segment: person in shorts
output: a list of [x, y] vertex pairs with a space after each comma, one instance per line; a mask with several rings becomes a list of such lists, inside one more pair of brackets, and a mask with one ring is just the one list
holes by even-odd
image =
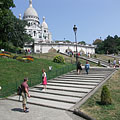
[[30, 97], [30, 95], [28, 91], [29, 91], [29, 87], [27, 83], [28, 82], [28, 78], [24, 78], [24, 82], [21, 84], [22, 92], [22, 97], [23, 101], [22, 102], [23, 110], [25, 113], [29, 111], [26, 110], [29, 108], [26, 107], [27, 101], [27, 97], [31, 98]]

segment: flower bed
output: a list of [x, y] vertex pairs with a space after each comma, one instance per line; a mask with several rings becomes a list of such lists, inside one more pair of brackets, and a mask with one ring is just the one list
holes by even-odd
[[31, 56], [15, 56], [17, 55], [14, 56], [10, 54], [12, 53], [8, 52], [5, 51], [1, 53], [0, 54], [1, 57], [5, 57], [18, 60], [18, 61], [25, 62], [30, 63], [28, 62], [33, 62], [34, 60], [35, 59]]
[[23, 58], [34, 58], [31, 56], [23, 56]]
[[6, 51], [2, 51], [2, 53], [11, 55], [11, 53]]
[[1, 53], [0, 56], [8, 57], [12, 56], [9, 54]]

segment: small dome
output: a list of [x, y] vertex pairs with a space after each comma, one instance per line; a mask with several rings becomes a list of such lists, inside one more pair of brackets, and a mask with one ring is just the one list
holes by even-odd
[[45, 21], [45, 17], [43, 17], [43, 21], [42, 26], [43, 27], [48, 29], [48, 25], [47, 24]]
[[37, 18], [39, 18], [37, 12], [36, 11], [32, 6], [32, 0], [29, 0], [29, 5], [30, 3], [29, 8], [28, 7], [24, 14], [24, 17], [22, 18], [26, 19], [28, 17], [32, 17], [30, 16]]

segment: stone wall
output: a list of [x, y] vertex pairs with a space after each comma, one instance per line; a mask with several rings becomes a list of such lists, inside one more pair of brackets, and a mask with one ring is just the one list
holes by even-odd
[[[34, 53], [49, 53], [47, 52], [51, 49], [55, 49], [56, 51], [60, 50], [58, 51], [65, 53], [67, 49], [69, 49], [73, 51], [76, 51], [76, 44], [72, 44], [66, 43], [68, 44], [64, 43], [38, 43], [40, 44], [36, 43], [38, 44], [34, 44]], [[84, 45], [77, 45], [77, 48], [78, 52], [83, 51], [86, 55], [86, 53], [95, 54], [95, 47], [94, 46]]]

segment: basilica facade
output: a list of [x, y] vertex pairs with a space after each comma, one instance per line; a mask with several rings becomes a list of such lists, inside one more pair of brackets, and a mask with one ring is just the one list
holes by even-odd
[[52, 39], [52, 36], [48, 29], [48, 26], [46, 22], [45, 21], [45, 17], [43, 17], [43, 21], [40, 25], [39, 17], [36, 11], [33, 7], [32, 2], [32, 0], [29, 0], [29, 9], [28, 7], [24, 13], [23, 20], [27, 21], [29, 25], [30, 26], [26, 26], [26, 33], [30, 35], [31, 35], [34, 40], [34, 43], [38, 43], [43, 42], [51, 43]]
[[[24, 49], [30, 50], [35, 53], [46, 53], [54, 49], [54, 50], [59, 51], [63, 53], [65, 53], [66, 50], [71, 49], [71, 51], [75, 51], [76, 49], [76, 44], [72, 42], [70, 43], [56, 43], [53, 41], [52, 40], [52, 35], [49, 30], [48, 27], [48, 26], [45, 20], [45, 17], [43, 17], [43, 19], [42, 23], [40, 23], [39, 18], [39, 17], [36, 11], [33, 7], [32, 2], [32, 0], [29, 0], [29, 6], [24, 13], [23, 20], [27, 21], [29, 25], [25, 27], [26, 31], [27, 34], [31, 35], [34, 40], [34, 43], [29, 44], [25, 44], [24, 47]], [[93, 46], [86, 45], [82, 45], [78, 44], [77, 47], [78, 45], [78, 52], [83, 51], [84, 53], [88, 53], [89, 51], [89, 53], [94, 54], [95, 52], [95, 47]], [[22, 19], [20, 13], [19, 18], [20, 19]]]

